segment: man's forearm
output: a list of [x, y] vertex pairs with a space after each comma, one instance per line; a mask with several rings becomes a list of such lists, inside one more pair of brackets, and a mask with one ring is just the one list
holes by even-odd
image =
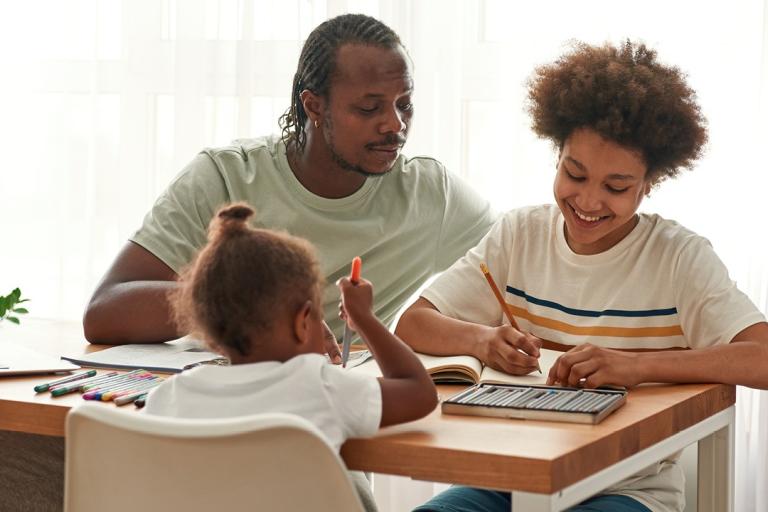
[[163, 342], [181, 336], [173, 322], [167, 297], [168, 292], [176, 288], [178, 283], [172, 281], [133, 281], [111, 284], [98, 290], [87, 307], [83, 320], [85, 336], [90, 343], [118, 344]]

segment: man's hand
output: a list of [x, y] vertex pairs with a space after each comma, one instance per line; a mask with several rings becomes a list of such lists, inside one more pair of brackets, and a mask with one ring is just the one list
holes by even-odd
[[325, 348], [330, 360], [334, 364], [341, 364], [341, 355], [338, 343], [333, 333], [330, 328], [325, 321], [323, 321], [324, 333]]
[[644, 381], [640, 371], [640, 358], [642, 354], [598, 347], [590, 344], [584, 344], [576, 347], [559, 357], [550, 370], [547, 381], [547, 385], [558, 385], [576, 387], [594, 388], [609, 385], [616, 386], [633, 387]]
[[534, 335], [520, 332], [508, 324], [489, 330], [489, 336], [483, 343], [480, 354], [481, 361], [486, 365], [512, 375], [525, 375], [537, 370], [538, 364], [539, 350], [543, 341]]

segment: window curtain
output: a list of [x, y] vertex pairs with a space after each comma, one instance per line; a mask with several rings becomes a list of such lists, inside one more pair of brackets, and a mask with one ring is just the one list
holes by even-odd
[[[525, 110], [525, 81], [535, 66], [555, 59], [573, 39], [594, 43], [635, 38], [657, 48], [662, 58], [687, 72], [711, 126], [708, 152], [694, 170], [657, 188], [642, 208], [676, 220], [710, 239], [737, 282], [764, 312], [768, 293], [768, 238], [763, 229], [767, 165], [762, 150], [767, 139], [766, 2], [749, 0], [739, 3], [654, 0], [631, 4], [606, 0], [515, 2], [497, 0], [70, 0], [40, 0], [36, 2], [0, 2], [0, 130], [1, 294], [21, 286], [34, 316], [78, 319], [95, 285], [156, 198], [179, 171], [202, 147], [277, 131], [277, 118], [287, 107], [292, 76], [303, 39], [323, 19], [345, 12], [362, 12], [381, 18], [399, 33], [415, 63], [415, 121], [405, 153], [436, 156], [503, 209], [550, 201], [555, 156], [551, 147], [531, 134]], [[766, 509], [767, 400], [764, 392], [738, 389], [736, 511], [762, 511]], [[377, 495], [383, 510], [404, 510], [423, 501], [436, 487], [394, 478], [378, 478]]]

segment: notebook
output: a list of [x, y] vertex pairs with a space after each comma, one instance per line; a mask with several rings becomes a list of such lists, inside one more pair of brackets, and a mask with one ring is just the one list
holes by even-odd
[[[551, 367], [562, 352], [540, 348], [540, 356], [539, 361], [542, 373], [535, 371], [527, 375], [517, 376], [507, 374], [489, 367], [484, 367], [480, 360], [469, 355], [449, 356], [437, 356], [415, 353], [435, 383], [440, 384], [460, 383], [467, 384], [476, 384], [480, 383], [499, 384], [542, 385], [546, 383], [548, 373]], [[381, 377], [381, 372], [375, 360], [371, 359], [353, 368], [352, 371], [357, 371]]]
[[0, 346], [0, 376], [9, 375], [40, 374], [67, 372], [81, 368], [80, 366], [43, 353], [37, 352], [21, 345], [3, 342]]
[[213, 364], [226, 365], [230, 362], [222, 355], [207, 351], [199, 340], [187, 337], [165, 343], [149, 344], [133, 344], [121, 345], [83, 355], [69, 356], [63, 356], [60, 358], [86, 367], [101, 368], [126, 369], [141, 369], [158, 372], [175, 373], [203, 364]]

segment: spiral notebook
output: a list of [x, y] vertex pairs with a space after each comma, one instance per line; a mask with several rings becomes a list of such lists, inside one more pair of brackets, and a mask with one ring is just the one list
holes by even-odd
[[83, 355], [70, 356], [66, 355], [60, 358], [85, 367], [123, 369], [144, 369], [150, 371], [170, 373], [178, 373], [186, 369], [205, 364], [229, 365], [228, 359], [221, 355], [208, 351], [201, 342], [192, 338], [187, 337], [168, 342], [153, 344], [133, 344], [121, 345]]

